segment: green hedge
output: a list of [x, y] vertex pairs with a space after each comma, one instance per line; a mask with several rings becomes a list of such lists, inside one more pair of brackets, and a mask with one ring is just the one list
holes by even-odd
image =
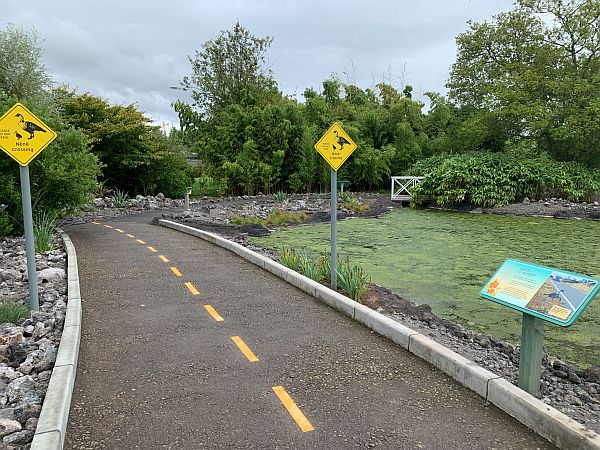
[[484, 207], [498, 206], [520, 201], [527, 197], [531, 199], [541, 199], [547, 197], [559, 197], [573, 201], [590, 200], [594, 194], [600, 191], [600, 175], [596, 172], [591, 172], [581, 165], [573, 162], [558, 162], [545, 158], [516, 160], [511, 156], [495, 153], [480, 153], [433, 157], [417, 162], [409, 171], [410, 175], [427, 177], [413, 190], [413, 201], [417, 204], [422, 204], [432, 200], [441, 205], [457, 204], [465, 202]]

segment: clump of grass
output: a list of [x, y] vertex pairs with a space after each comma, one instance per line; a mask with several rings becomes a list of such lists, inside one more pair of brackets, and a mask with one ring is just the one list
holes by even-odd
[[2, 301], [0, 304], [0, 323], [16, 323], [23, 318], [26, 317], [29, 312], [29, 308], [23, 304], [11, 301]]
[[283, 247], [282, 252], [280, 256], [280, 260], [281, 264], [293, 270], [299, 271], [299, 256], [296, 252], [294, 248], [289, 248]]
[[301, 211], [283, 211], [278, 208], [270, 213], [266, 220], [266, 225], [283, 225], [289, 223], [300, 223], [306, 220], [308, 216], [307, 212]]
[[321, 274], [320, 274], [318, 261], [316, 261], [304, 254], [300, 254], [298, 258], [298, 264], [299, 272], [305, 276], [317, 282], [321, 281]]
[[265, 225], [265, 219], [262, 219], [258, 217], [252, 216], [241, 216], [236, 214], [231, 217], [231, 222], [238, 225], [255, 224]]
[[33, 227], [35, 246], [36, 253], [42, 254], [53, 249], [52, 238], [52, 234], [56, 226], [57, 215], [46, 210], [36, 213], [33, 222]]
[[278, 203], [283, 203], [288, 199], [288, 195], [287, 193], [282, 191], [278, 191], [275, 195], [276, 199]]
[[345, 192], [340, 192], [340, 199], [342, 203], [341, 207], [354, 212], [361, 212], [366, 211], [370, 209], [368, 205], [362, 203], [355, 197]]
[[128, 193], [124, 191], [120, 190], [116, 190], [112, 197], [111, 197], [114, 207], [118, 208], [122, 208], [126, 206], [129, 199]]
[[[323, 254], [317, 259], [313, 259], [306, 255], [297, 251], [293, 248], [283, 247], [280, 257], [280, 262], [285, 266], [302, 274], [315, 281], [325, 283], [329, 283], [331, 274], [331, 257], [330, 253]], [[361, 302], [368, 289], [370, 283], [370, 279], [364, 272], [362, 268], [351, 264], [348, 259], [338, 264], [337, 271], [337, 283], [340, 288], [355, 301]]]
[[240, 225], [253, 224], [258, 224], [264, 226], [270, 225], [281, 226], [290, 223], [302, 223], [308, 216], [307, 212], [300, 211], [293, 211], [287, 212], [280, 209], [276, 209], [269, 214], [266, 219], [264, 219], [254, 216], [247, 216], [233, 215], [231, 219], [232, 223]]
[[337, 285], [341, 288], [355, 301], [360, 302], [366, 293], [370, 282], [369, 278], [360, 267], [353, 265], [352, 266], [347, 258], [346, 260], [337, 265]]

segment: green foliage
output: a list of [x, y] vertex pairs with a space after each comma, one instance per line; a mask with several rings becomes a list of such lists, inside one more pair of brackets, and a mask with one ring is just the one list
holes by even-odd
[[309, 257], [305, 254], [301, 253], [298, 257], [298, 271], [305, 276], [315, 281], [319, 282], [321, 274], [319, 268], [318, 261], [315, 260]]
[[351, 264], [347, 258], [345, 261], [338, 262], [337, 269], [337, 284], [342, 289], [354, 300], [360, 303], [368, 289], [370, 282], [369, 278], [360, 267]]
[[426, 177], [413, 191], [413, 201], [418, 204], [431, 200], [444, 205], [466, 202], [485, 207], [504, 205], [516, 201], [520, 201], [525, 197], [536, 199], [547, 197], [561, 197], [574, 201], [589, 200], [600, 188], [600, 184], [594, 174], [576, 163], [563, 163], [545, 159], [527, 159], [521, 161], [507, 155], [482, 153], [458, 155], [444, 158], [440, 156], [421, 161], [413, 166], [410, 173], [416, 175], [422, 175]]
[[224, 194], [226, 188], [223, 184], [223, 180], [217, 180], [210, 176], [206, 175], [203, 175], [195, 179], [192, 188], [192, 196], [209, 196], [214, 197], [219, 196]]
[[288, 195], [287, 193], [282, 191], [279, 191], [275, 194], [276, 200], [279, 203], [283, 203], [288, 199]]
[[233, 215], [231, 221], [233, 223], [241, 225], [250, 224], [259, 224], [265, 226], [269, 225], [280, 226], [288, 224], [296, 224], [305, 221], [308, 215], [305, 211], [283, 211], [280, 209], [276, 209], [268, 215], [266, 219], [262, 219], [254, 216], [245, 216]]
[[192, 67], [192, 75], [184, 77], [181, 83], [181, 90], [189, 91], [200, 114], [212, 118], [229, 105], [236, 104], [247, 106], [257, 104], [267, 95], [274, 90], [275, 83], [265, 65], [265, 54], [272, 41], [271, 37], [257, 38], [237, 22], [231, 31], [222, 31], [216, 39], [207, 41], [202, 47], [202, 51], [197, 51], [194, 58], [188, 57]]
[[52, 235], [56, 226], [56, 221], [57, 217], [55, 213], [43, 210], [36, 213], [33, 219], [33, 230], [35, 245], [35, 250], [37, 254], [42, 254], [53, 249], [52, 239]]
[[0, 323], [16, 323], [28, 315], [30, 309], [25, 305], [16, 301], [14, 302], [9, 300], [0, 302]]
[[45, 95], [45, 90], [50, 86], [50, 79], [42, 62], [43, 52], [38, 34], [33, 30], [28, 31], [23, 28], [8, 23], [4, 30], [0, 30], [0, 100], [9, 99], [14, 103], [14, 101], [23, 101], [41, 97]]
[[294, 248], [288, 247], [283, 247], [280, 257], [281, 264], [295, 271], [299, 271], [299, 256], [296, 252]]
[[127, 192], [117, 189], [115, 191], [111, 197], [112, 202], [114, 207], [118, 208], [122, 208], [126, 207], [129, 199], [129, 196]]
[[340, 192], [340, 199], [342, 202], [341, 207], [354, 212], [363, 212], [369, 210], [369, 206], [362, 203], [355, 197], [345, 192]]
[[507, 139], [533, 140], [540, 151], [545, 151], [555, 159], [578, 161], [590, 167], [600, 167], [600, 147], [598, 143], [600, 123], [597, 119], [600, 108], [600, 92], [598, 74], [600, 66], [600, 33], [598, 35], [600, 0], [517, 0], [514, 10], [495, 16], [491, 22], [470, 23], [470, 29], [457, 37], [458, 53], [456, 62], [453, 66], [449, 83], [450, 97], [458, 102], [468, 115], [467, 120], [473, 123], [475, 127], [462, 127], [463, 131], [474, 130], [482, 137], [488, 134], [483, 146], [501, 148]]

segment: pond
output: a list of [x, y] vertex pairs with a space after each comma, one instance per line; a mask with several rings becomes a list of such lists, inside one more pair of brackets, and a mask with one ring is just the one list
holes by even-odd
[[[347, 258], [365, 269], [372, 281], [420, 304], [427, 302], [437, 314], [475, 330], [518, 344], [520, 339], [521, 313], [480, 298], [479, 291], [505, 259], [513, 258], [600, 278], [600, 222], [447, 212], [404, 208], [394, 210], [382, 217], [374, 219], [352, 219], [338, 222], [338, 259]], [[546, 344], [551, 355], [584, 367], [600, 364], [600, 299], [595, 298], [571, 328], [564, 328], [550, 324], [546, 324]], [[255, 244], [280, 250], [285, 245], [315, 256], [329, 250], [329, 223], [316, 225], [295, 227], [275, 232], [268, 237], [250, 238]]]

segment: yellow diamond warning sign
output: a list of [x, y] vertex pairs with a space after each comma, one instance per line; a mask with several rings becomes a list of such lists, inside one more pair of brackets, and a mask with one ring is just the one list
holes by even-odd
[[0, 148], [22, 166], [26, 166], [49, 144], [56, 138], [56, 134], [22, 104], [17, 103], [5, 114], [0, 119]]
[[314, 146], [315, 148], [333, 169], [337, 171], [353, 152], [358, 147], [350, 138], [346, 132], [342, 128], [336, 121]]

